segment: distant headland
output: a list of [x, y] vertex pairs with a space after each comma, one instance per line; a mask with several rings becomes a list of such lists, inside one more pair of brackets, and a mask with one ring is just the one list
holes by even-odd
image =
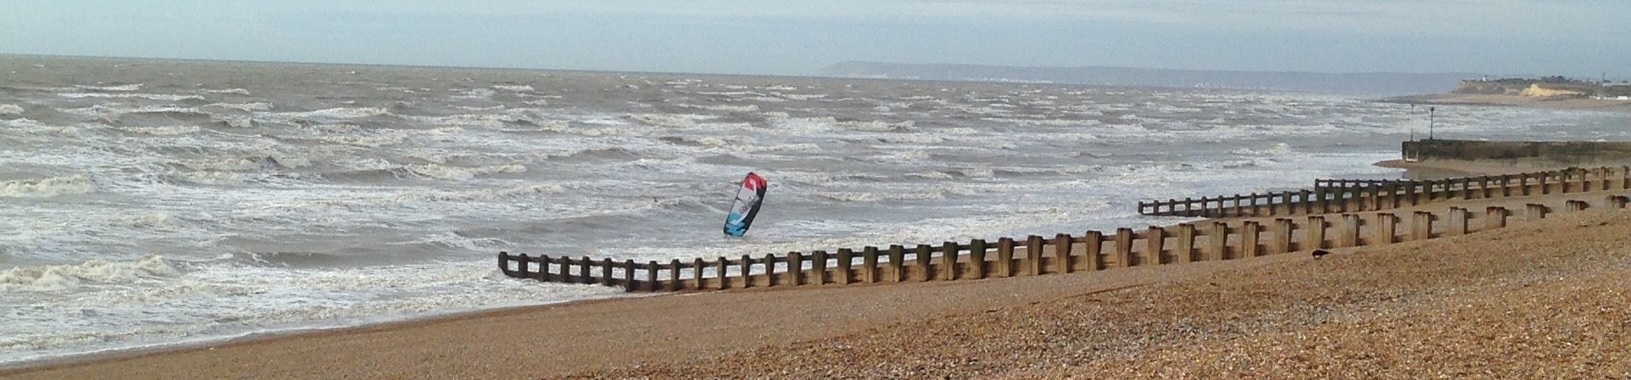
[[1387, 98], [1387, 102], [1421, 104], [1460, 105], [1511, 106], [1558, 109], [1631, 112], [1631, 82], [1593, 81], [1571, 79], [1559, 76], [1535, 78], [1505, 78], [1495, 79], [1483, 78], [1463, 81], [1454, 91], [1444, 94], [1421, 95]]

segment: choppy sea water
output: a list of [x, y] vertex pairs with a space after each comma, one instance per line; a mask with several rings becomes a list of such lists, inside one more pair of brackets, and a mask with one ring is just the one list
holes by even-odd
[[[1135, 214], [1135, 201], [1268, 191], [1308, 186], [1315, 178], [1391, 178], [1400, 173], [1369, 164], [1396, 157], [1399, 141], [1427, 132], [1426, 110], [1337, 95], [1235, 91], [774, 77], [754, 77], [0, 56], [0, 314], [0, 364], [133, 347], [203, 341], [274, 331], [343, 326], [451, 312], [618, 296], [616, 289], [514, 280], [497, 273], [494, 254], [503, 251], [660, 261], [1069, 232], [1177, 222]], [[1432, 129], [1444, 138], [1631, 140], [1631, 115], [1439, 105]], [[719, 230], [737, 183], [750, 170], [771, 181], [764, 207], [745, 239], [726, 239]]]

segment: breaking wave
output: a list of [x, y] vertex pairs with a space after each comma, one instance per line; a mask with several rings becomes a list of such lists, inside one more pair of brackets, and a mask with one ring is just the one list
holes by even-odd
[[58, 93], [59, 97], [74, 99], [89, 98], [137, 98], [153, 100], [166, 101], [197, 100], [204, 100], [203, 96], [195, 95], [161, 94], [137, 93]]
[[176, 275], [180, 272], [168, 263], [160, 256], [149, 256], [139, 260], [124, 262], [113, 262], [101, 260], [92, 260], [76, 265], [54, 265], [13, 268], [0, 273], [0, 291], [19, 291], [42, 292], [73, 290], [89, 284], [114, 284], [131, 283], [142, 280]]
[[407, 166], [408, 170], [419, 175], [441, 179], [460, 180], [470, 179], [480, 175], [500, 173], [522, 173], [527, 171], [525, 166], [516, 164], [470, 167], [463, 167], [434, 164], [416, 164]]
[[94, 192], [97, 187], [90, 179], [83, 175], [77, 175], [68, 177], [58, 177], [43, 179], [17, 180], [0, 182], [0, 197], [31, 198], [44, 198], [62, 195], [87, 194]]

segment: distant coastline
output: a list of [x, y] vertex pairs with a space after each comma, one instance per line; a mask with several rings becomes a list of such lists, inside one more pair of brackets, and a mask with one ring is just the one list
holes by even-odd
[[1431, 94], [1385, 98], [1383, 102], [1406, 104], [1443, 105], [1504, 106], [1549, 109], [1618, 112], [1631, 113], [1631, 100], [1620, 100], [1577, 98], [1560, 99], [1556, 98], [1540, 98], [1517, 95], [1482, 94]]

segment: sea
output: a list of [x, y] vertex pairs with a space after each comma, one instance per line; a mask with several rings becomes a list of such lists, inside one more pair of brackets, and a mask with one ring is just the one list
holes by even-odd
[[[1401, 140], [1427, 137], [1474, 139], [1631, 140], [1631, 114], [1467, 106], [1416, 107], [1359, 96], [1323, 93], [797, 77], [742, 76], [27, 56], [0, 57], [0, 366], [127, 350], [201, 344], [249, 336], [335, 328], [492, 309], [634, 295], [601, 286], [552, 284], [507, 278], [496, 267], [497, 252], [661, 261], [1069, 233], [1182, 222], [1176, 218], [1139, 216], [1134, 206], [1140, 200], [1226, 195], [1303, 188], [1320, 178], [1399, 178], [1401, 171], [1371, 164], [1398, 157]], [[727, 238], [721, 227], [741, 178], [755, 171], [770, 181], [762, 210], [745, 238]]]

